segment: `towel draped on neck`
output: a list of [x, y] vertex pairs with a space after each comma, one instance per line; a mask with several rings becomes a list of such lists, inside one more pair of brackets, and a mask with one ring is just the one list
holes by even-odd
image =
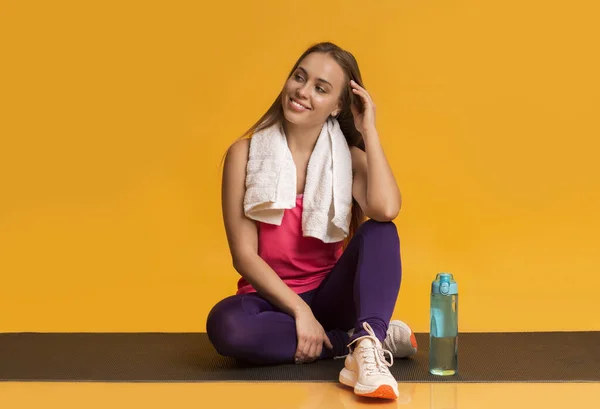
[[[314, 237], [328, 243], [341, 241], [348, 235], [351, 217], [352, 195], [352, 165], [350, 149], [336, 118], [329, 118], [323, 126], [309, 160], [304, 189], [302, 224], [303, 235]], [[265, 223], [280, 225], [283, 218], [284, 210], [293, 208], [296, 204], [297, 177], [295, 164], [281, 123], [277, 123], [254, 134], [250, 141], [250, 149], [246, 173], [246, 191], [244, 199], [244, 211], [247, 217]]]

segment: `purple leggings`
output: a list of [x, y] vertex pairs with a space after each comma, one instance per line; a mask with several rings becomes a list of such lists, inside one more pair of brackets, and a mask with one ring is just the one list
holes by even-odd
[[[361, 324], [366, 321], [370, 324], [379, 340], [383, 342], [399, 292], [402, 273], [398, 232], [394, 223], [368, 220], [361, 225], [334, 267], [318, 288], [299, 295], [310, 307], [315, 317], [322, 325], [333, 345], [333, 351], [323, 346], [322, 359], [348, 354], [347, 344], [353, 339], [366, 334]], [[297, 344], [295, 318], [283, 312], [256, 293], [229, 296], [216, 304], [207, 317], [207, 335], [219, 354], [255, 364], [293, 363]], [[350, 340], [347, 333], [353, 327], [355, 332]]]

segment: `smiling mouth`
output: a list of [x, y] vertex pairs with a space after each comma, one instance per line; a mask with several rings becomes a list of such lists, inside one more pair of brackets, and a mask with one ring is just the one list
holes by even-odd
[[290, 101], [291, 103], [296, 105], [298, 107], [304, 109], [309, 110], [311, 109], [299, 103], [292, 98], [290, 96]]

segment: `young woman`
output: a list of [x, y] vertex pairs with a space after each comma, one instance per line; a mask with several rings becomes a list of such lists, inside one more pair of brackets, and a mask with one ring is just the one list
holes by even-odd
[[[389, 369], [393, 362], [391, 356], [402, 357], [415, 354], [417, 346], [410, 327], [400, 321], [390, 321], [399, 291], [402, 274], [398, 233], [393, 221], [401, 207], [401, 194], [383, 151], [375, 124], [375, 104], [363, 86], [358, 64], [352, 54], [328, 42], [314, 45], [304, 52], [294, 66], [282, 90], [268, 111], [243, 135], [250, 135], [274, 125], [281, 125], [296, 168], [296, 206], [286, 210], [280, 226], [258, 222], [247, 217], [244, 211], [248, 157], [252, 138], [236, 141], [228, 150], [225, 160], [222, 184], [222, 207], [225, 227], [234, 266], [241, 276], [236, 294], [218, 302], [207, 316], [207, 334], [219, 354], [258, 364], [307, 363], [320, 359], [347, 356], [339, 380], [359, 395], [394, 399], [398, 397], [398, 385]], [[327, 121], [337, 121], [350, 150], [352, 173], [352, 203], [350, 228], [346, 239], [331, 243], [303, 235], [301, 219], [307, 167], [318, 138]]]

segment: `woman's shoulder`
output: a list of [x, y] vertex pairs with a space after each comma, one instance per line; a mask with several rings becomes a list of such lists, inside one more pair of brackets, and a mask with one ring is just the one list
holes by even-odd
[[235, 161], [247, 160], [249, 152], [250, 138], [244, 138], [234, 142], [229, 148], [227, 152], [227, 156], [232, 159], [235, 159]]
[[239, 186], [244, 186], [243, 180], [246, 178], [246, 168], [248, 160], [249, 150], [249, 141], [247, 138], [236, 141], [230, 145], [225, 156], [223, 171], [223, 178], [222, 182], [224, 185]]

